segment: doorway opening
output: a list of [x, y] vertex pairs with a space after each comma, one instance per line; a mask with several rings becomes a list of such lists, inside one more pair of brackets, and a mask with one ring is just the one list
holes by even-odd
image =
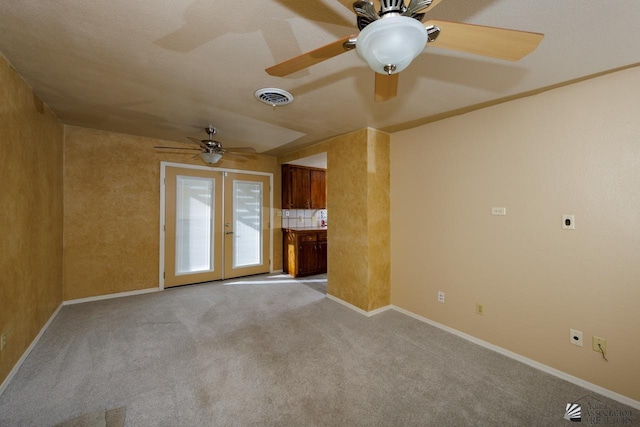
[[326, 151], [309, 156], [289, 161], [282, 165], [282, 203], [283, 257], [283, 271], [301, 281], [307, 277], [320, 278], [325, 283], [321, 286], [312, 285], [310, 287], [327, 294], [328, 253], [329, 247], [327, 184], [329, 171]]

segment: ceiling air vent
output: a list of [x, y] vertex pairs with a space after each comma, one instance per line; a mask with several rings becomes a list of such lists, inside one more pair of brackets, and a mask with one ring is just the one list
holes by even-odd
[[293, 101], [293, 95], [286, 91], [282, 89], [274, 88], [263, 88], [257, 90], [254, 94], [259, 101], [264, 103], [273, 107], [289, 104]]

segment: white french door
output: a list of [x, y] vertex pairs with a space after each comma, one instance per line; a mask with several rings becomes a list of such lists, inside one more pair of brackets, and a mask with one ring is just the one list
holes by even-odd
[[169, 287], [269, 272], [270, 268], [270, 215], [271, 211], [270, 176], [210, 169], [199, 169], [164, 166], [163, 228], [163, 243], [161, 260], [161, 282], [164, 287]]
[[224, 252], [224, 278], [230, 278], [261, 273], [269, 271], [269, 217], [270, 213], [269, 204], [269, 177], [244, 174], [240, 173], [226, 173], [225, 180], [225, 199], [224, 222], [225, 229]]

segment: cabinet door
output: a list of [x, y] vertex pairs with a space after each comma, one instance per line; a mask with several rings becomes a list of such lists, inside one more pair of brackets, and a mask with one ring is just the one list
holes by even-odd
[[283, 249], [282, 251], [283, 255], [283, 273], [290, 273], [288, 272], [294, 273], [295, 267], [290, 269], [289, 264], [290, 260], [295, 263], [295, 253], [289, 254], [290, 249], [295, 247], [295, 242], [292, 233], [284, 231], [283, 234], [283, 241], [282, 245]]
[[327, 245], [326, 241], [324, 242], [318, 242], [317, 247], [317, 272], [318, 274], [327, 272]]
[[306, 242], [304, 243], [300, 243], [298, 249], [298, 275], [307, 275], [312, 274], [316, 272], [318, 267], [317, 264], [317, 244], [314, 242]]
[[281, 178], [282, 186], [281, 190], [282, 194], [282, 209], [292, 209], [292, 191], [291, 184], [292, 186], [291, 177], [291, 168], [287, 165], [283, 165], [281, 171]]
[[311, 208], [316, 209], [326, 209], [326, 172], [322, 170], [313, 170], [313, 169], [309, 171], [310, 179], [310, 190]]
[[291, 179], [291, 208], [296, 209], [309, 209], [311, 204], [310, 197], [310, 189], [311, 187], [309, 170], [304, 168], [290, 167]]

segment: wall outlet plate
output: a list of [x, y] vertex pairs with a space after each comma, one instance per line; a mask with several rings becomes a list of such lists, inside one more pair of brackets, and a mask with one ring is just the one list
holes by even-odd
[[439, 291], [438, 294], [438, 302], [444, 303], [445, 301], [445, 296], [443, 291]]
[[577, 330], [573, 329], [570, 329], [570, 343], [574, 345], [582, 347], [583, 345], [583, 335], [582, 331]]
[[484, 315], [485, 311], [485, 309], [484, 304], [478, 303], [476, 303], [476, 314], [480, 315]]
[[606, 354], [606, 339], [601, 337], [593, 336], [592, 337], [592, 350], [600, 353]]
[[562, 229], [567, 230], [574, 230], [575, 228], [575, 220], [574, 215], [563, 215], [562, 218]]

